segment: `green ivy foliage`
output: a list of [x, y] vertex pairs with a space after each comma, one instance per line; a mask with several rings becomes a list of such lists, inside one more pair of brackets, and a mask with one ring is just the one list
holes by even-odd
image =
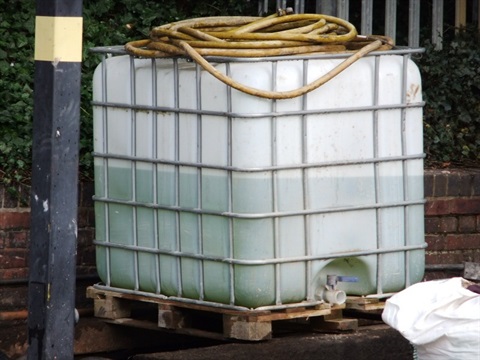
[[31, 155], [31, 127], [33, 100], [33, 84], [34, 62], [33, 58], [34, 42], [34, 24], [33, 1], [16, 1], [10, 2], [2, 1], [3, 9], [8, 9], [9, 15], [5, 10], [0, 13], [0, 141], [0, 181], [8, 184], [13, 182], [28, 181], [30, 171]]
[[477, 29], [463, 29], [454, 39], [445, 43], [442, 50], [434, 50], [432, 46], [428, 46], [425, 55], [418, 61], [421, 69], [426, 105], [424, 111], [425, 150], [427, 154], [427, 164], [433, 166], [445, 164], [480, 167], [480, 36]]
[[[480, 165], [480, 108], [480, 50], [478, 34], [463, 33], [445, 46], [443, 51], [435, 51], [430, 47], [419, 62], [423, 78], [424, 96], [427, 103], [425, 110], [425, 144], [428, 164], [451, 162], [457, 165]], [[81, 108], [80, 173], [83, 178], [92, 178], [92, 133], [91, 82], [94, 70], [101, 59], [89, 51], [91, 47], [123, 44], [131, 40], [147, 38], [151, 27], [190, 17], [227, 15], [257, 15], [257, 1], [219, 0], [164, 0], [160, 1], [116, 0], [84, 0], [84, 21]], [[30, 182], [33, 106], [34, 42], [35, 0], [14, 1], [0, 0], [0, 5], [5, 9], [0, 16], [0, 182], [9, 186]]]
[[[82, 82], [81, 98], [80, 173], [82, 178], [91, 178], [93, 170], [92, 151], [92, 141], [93, 137], [91, 100], [92, 96], [91, 82], [94, 70], [100, 61], [99, 57], [89, 51], [92, 47], [124, 44], [129, 41], [148, 37], [149, 32], [152, 27], [190, 17], [228, 15], [254, 15], [257, 8], [257, 1], [215, 0], [164, 0], [160, 1], [116, 0], [83, 0], [84, 29], [83, 39]], [[14, 189], [17, 183], [30, 183], [33, 107], [33, 96], [35, 24], [35, 0], [14, 1], [0, 0], [0, 5], [4, 10], [0, 14], [0, 182]]]

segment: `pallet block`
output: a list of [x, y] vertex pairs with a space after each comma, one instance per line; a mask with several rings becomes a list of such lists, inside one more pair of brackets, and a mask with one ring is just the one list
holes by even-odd
[[474, 281], [480, 281], [480, 263], [470, 262], [465, 262], [464, 266], [464, 270], [463, 277], [466, 279]]
[[272, 338], [272, 326], [271, 321], [249, 321], [248, 317], [241, 316], [223, 315], [223, 335], [227, 338], [255, 341], [266, 340]]
[[131, 313], [131, 309], [130, 304], [118, 298], [112, 296], [108, 296], [96, 295], [96, 298], [94, 298], [94, 314], [96, 317], [110, 319], [126, 318], [130, 317]]
[[169, 305], [159, 304], [158, 307], [158, 320], [157, 325], [162, 328], [169, 329], [179, 329], [191, 327], [188, 321], [188, 319], [179, 309]]

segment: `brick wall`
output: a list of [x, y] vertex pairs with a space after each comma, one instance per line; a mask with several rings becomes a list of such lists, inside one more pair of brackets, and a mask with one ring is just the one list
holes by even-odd
[[[26, 296], [26, 289], [28, 278], [28, 251], [30, 235], [29, 187], [20, 187], [15, 195], [10, 194], [4, 186], [0, 185], [0, 311], [12, 311], [26, 308], [27, 301]], [[92, 196], [93, 192], [93, 183], [85, 183], [80, 185], [79, 192], [78, 227], [77, 249], [77, 275], [80, 279], [84, 277], [94, 278], [95, 272], [95, 249], [92, 243], [94, 236], [94, 216]], [[81, 301], [85, 296], [79, 292], [78, 296]]]
[[425, 223], [426, 241], [428, 245], [426, 256], [427, 271], [426, 280], [455, 276], [461, 276], [463, 272], [462, 267], [464, 262], [480, 262], [480, 169], [467, 170], [456, 169], [454, 170], [425, 170], [425, 194], [427, 201], [425, 208]]
[[0, 185], [0, 279], [16, 279], [28, 277], [28, 271], [27, 267], [28, 261], [28, 245], [29, 233], [30, 213], [27, 207], [28, 201], [24, 201], [28, 198], [28, 188], [22, 187], [18, 189], [18, 198], [11, 195], [4, 187]]

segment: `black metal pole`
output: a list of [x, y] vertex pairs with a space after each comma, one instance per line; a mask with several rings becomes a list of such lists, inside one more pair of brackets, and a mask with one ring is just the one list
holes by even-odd
[[77, 223], [78, 153], [82, 43], [82, 0], [36, 0], [35, 64], [32, 188], [31, 201], [31, 237], [29, 261], [28, 340], [28, 359], [73, 359]]

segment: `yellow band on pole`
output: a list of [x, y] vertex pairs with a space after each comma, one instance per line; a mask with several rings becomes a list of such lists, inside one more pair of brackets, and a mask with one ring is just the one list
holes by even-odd
[[34, 58], [38, 61], [51, 61], [56, 63], [61, 62], [82, 62], [82, 41], [83, 21], [83, 17], [59, 17], [37, 16], [35, 28], [35, 53]]

